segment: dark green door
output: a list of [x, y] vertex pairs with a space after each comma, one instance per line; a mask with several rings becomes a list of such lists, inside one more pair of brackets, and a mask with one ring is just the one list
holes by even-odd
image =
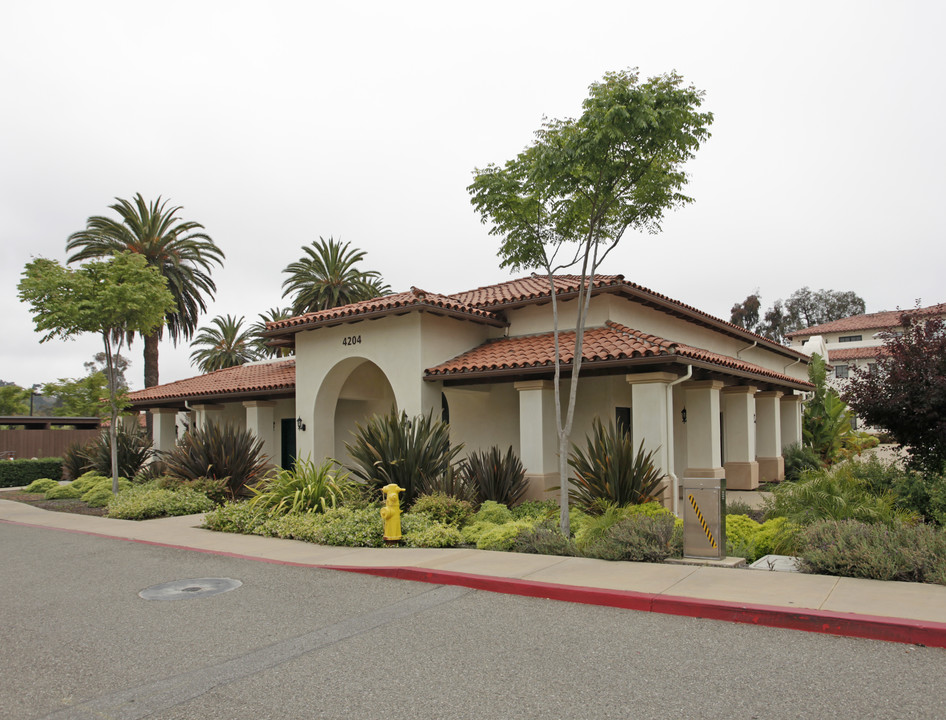
[[281, 468], [293, 470], [296, 457], [296, 421], [292, 418], [285, 418], [281, 420]]

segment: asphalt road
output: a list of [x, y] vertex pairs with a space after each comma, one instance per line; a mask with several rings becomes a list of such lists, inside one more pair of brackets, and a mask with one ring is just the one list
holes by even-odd
[[[39, 718], [121, 719], [348, 718], [938, 718], [946, 717], [945, 650], [572, 604], [253, 561], [0, 523], [0, 664], [0, 717], [20, 720]], [[142, 600], [138, 591], [168, 581], [212, 577], [240, 580], [240, 588], [211, 596], [168, 600]]]

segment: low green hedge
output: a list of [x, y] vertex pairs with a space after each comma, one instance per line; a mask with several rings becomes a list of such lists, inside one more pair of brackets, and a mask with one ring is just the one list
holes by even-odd
[[27, 486], [35, 480], [45, 478], [62, 479], [62, 462], [60, 458], [43, 458], [41, 459], [28, 459], [6, 460], [0, 461], [0, 488], [9, 487]]

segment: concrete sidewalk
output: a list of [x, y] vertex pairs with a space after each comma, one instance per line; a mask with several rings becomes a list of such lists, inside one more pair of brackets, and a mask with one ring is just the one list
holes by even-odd
[[537, 597], [850, 636], [946, 647], [946, 586], [740, 569], [606, 561], [590, 559], [459, 549], [360, 548], [320, 546], [298, 541], [220, 533], [200, 529], [201, 515], [141, 521], [129, 521], [42, 510], [26, 504], [0, 499], [0, 521], [285, 564], [327, 568]]

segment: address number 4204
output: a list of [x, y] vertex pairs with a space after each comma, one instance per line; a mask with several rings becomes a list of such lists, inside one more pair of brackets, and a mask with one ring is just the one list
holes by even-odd
[[351, 346], [362, 343], [361, 335], [345, 336], [342, 341], [343, 346]]

